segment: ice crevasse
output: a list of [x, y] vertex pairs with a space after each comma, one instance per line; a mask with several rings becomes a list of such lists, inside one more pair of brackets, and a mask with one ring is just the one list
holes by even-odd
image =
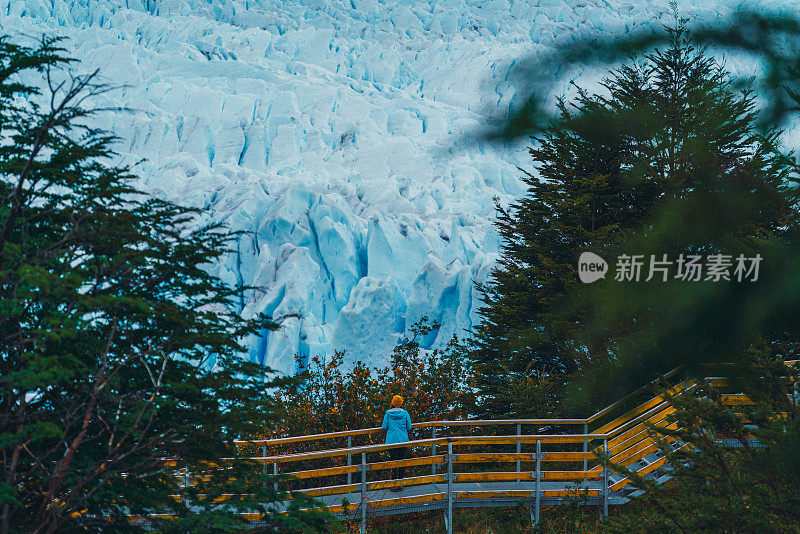
[[[346, 348], [349, 357], [380, 365], [411, 324], [425, 315], [442, 323], [440, 331], [424, 340], [427, 348], [441, 347], [454, 334], [462, 335], [476, 323], [480, 299], [474, 284], [486, 280], [498, 256], [499, 238], [492, 225], [495, 198], [506, 205], [525, 192], [517, 166], [530, 168], [525, 143], [500, 146], [470, 139], [488, 116], [506, 113], [521, 96], [508, 76], [520, 58], [546, 52], [563, 36], [616, 35], [659, 26], [672, 18], [667, 0], [0, 0], [0, 33], [23, 37], [45, 33], [63, 36], [81, 71], [100, 69], [103, 80], [122, 85], [97, 103], [127, 109], [98, 115], [97, 122], [121, 137], [117, 149], [125, 163], [144, 160], [138, 167], [142, 187], [153, 194], [202, 209], [205, 219], [225, 222], [232, 230], [245, 230], [229, 256], [212, 270], [230, 284], [257, 288], [243, 293], [239, 306], [245, 317], [262, 311], [281, 321], [281, 328], [248, 339], [249, 357], [286, 374], [295, 371], [295, 358]], [[742, 2], [679, 1], [682, 16], [711, 23], [739, 8]], [[594, 75], [579, 73], [570, 78], [591, 83]], [[539, 73], [552, 80], [562, 74], [556, 71]]]

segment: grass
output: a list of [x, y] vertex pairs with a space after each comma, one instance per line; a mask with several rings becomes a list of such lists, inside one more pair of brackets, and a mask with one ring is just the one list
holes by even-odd
[[[540, 523], [535, 529], [531, 524], [528, 508], [521, 506], [506, 508], [456, 509], [453, 528], [454, 534], [570, 534], [578, 532], [597, 532], [601, 523], [597, 507], [581, 505], [577, 503], [542, 510]], [[443, 512], [437, 511], [403, 516], [403, 520], [396, 516], [389, 516], [368, 520], [368, 534], [446, 534]], [[357, 522], [353, 531], [358, 532]]]

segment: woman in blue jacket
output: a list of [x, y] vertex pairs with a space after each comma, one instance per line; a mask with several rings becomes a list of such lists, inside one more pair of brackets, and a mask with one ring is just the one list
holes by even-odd
[[[386, 411], [381, 428], [386, 431], [386, 444], [404, 443], [410, 441], [409, 435], [412, 425], [409, 413], [401, 407], [403, 403], [403, 398], [399, 395], [395, 395], [391, 402], [392, 408]], [[410, 458], [410, 450], [406, 447], [396, 447], [389, 450], [391, 460], [402, 460]], [[406, 471], [406, 467], [392, 468], [392, 479], [395, 480], [405, 478]], [[391, 489], [393, 491], [399, 491], [403, 488], [399, 486]]]

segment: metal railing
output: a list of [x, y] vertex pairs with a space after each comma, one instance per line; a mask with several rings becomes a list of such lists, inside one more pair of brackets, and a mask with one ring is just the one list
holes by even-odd
[[[383, 444], [352, 446], [352, 437], [381, 432], [378, 428], [264, 440], [242, 441], [240, 445], [260, 445], [264, 450], [299, 443], [326, 443], [347, 438], [348, 447], [316, 448], [312, 451], [256, 456], [251, 459], [270, 465], [274, 474], [281, 473], [299, 486], [293, 490], [324, 500], [331, 512], [360, 521], [361, 532], [365, 532], [367, 516], [431, 509], [443, 509], [448, 533], [452, 531], [452, 507], [512, 505], [521, 502], [530, 507], [533, 523], [538, 522], [542, 504], [556, 504], [570, 498], [578, 498], [601, 507], [602, 514], [606, 514], [614, 493], [628, 484], [627, 479], [612, 480], [612, 473], [598, 461], [598, 452], [608, 455], [613, 462], [633, 469], [643, 475], [657, 469], [649, 464], [638, 469], [633, 464], [656, 451], [657, 445], [648, 432], [649, 426], [664, 422], [673, 410], [661, 395], [649, 398], [618, 416], [614, 415], [625, 399], [587, 418], [577, 419], [535, 419], [438, 421], [418, 423], [413, 429], [459, 430], [492, 426], [512, 426], [516, 433], [508, 435], [455, 435], [412, 440], [401, 445], [418, 452], [418, 456], [407, 460], [385, 461], [380, 454], [399, 446]], [[430, 466], [430, 473], [394, 480], [384, 475], [396, 468], [418, 468]], [[575, 429], [569, 434], [526, 434], [521, 431], [526, 426], [545, 426]], [[415, 490], [411, 496], [386, 496], [384, 492], [395, 486]], [[604, 418], [610, 419], [592, 434], [585, 431], [594, 422], [603, 423]], [[672, 387], [673, 392], [684, 388], [681, 382]], [[320, 461], [326, 462], [326, 466], [308, 465]], [[343, 498], [347, 501], [337, 505], [335, 498]], [[310, 488], [306, 481], [316, 482]]]
[[[526, 505], [530, 508], [532, 523], [538, 522], [542, 506], [579, 498], [588, 504], [596, 504], [605, 516], [610, 504], [621, 504], [627, 501], [622, 492], [632, 481], [608, 468], [598, 459], [601, 455], [641, 476], [652, 473], [665, 465], [651, 431], [653, 427], [678, 428], [669, 418], [676, 411], [663, 395], [646, 396], [648, 385], [586, 418], [578, 419], [530, 419], [430, 421], [413, 424], [413, 430], [431, 429], [431, 438], [416, 439], [402, 444], [373, 444], [353, 446], [353, 438], [381, 433], [380, 427], [293, 437], [236, 442], [241, 446], [260, 446], [262, 454], [251, 459], [264, 464], [264, 471], [284, 475], [294, 491], [323, 500], [331, 512], [360, 523], [361, 533], [366, 532], [367, 516], [404, 513], [425, 510], [443, 510], [448, 534], [452, 532], [453, 507]], [[680, 373], [677, 369], [657, 379], [671, 395], [696, 388], [695, 381], [677, 381]], [[414, 450], [418, 456], [405, 460], [386, 460], [380, 455], [399, 446]], [[464, 432], [487, 427], [512, 427], [515, 433], [507, 435], [469, 435]], [[394, 480], [385, 475], [398, 468], [417, 469], [431, 467], [429, 472]], [[266, 454], [270, 451], [299, 443], [312, 444], [315, 450], [283, 454]], [[523, 433], [523, 428], [531, 426], [541, 428], [545, 426], [576, 430], [569, 433]], [[727, 405], [745, 404], [750, 400], [733, 392], [722, 399]], [[385, 492], [394, 486], [412, 490], [412, 495], [387, 496]], [[457, 434], [446, 436], [436, 435], [444, 429]], [[346, 446], [330, 446], [345, 439]], [[721, 386], [725, 379], [713, 379]], [[662, 444], [675, 438], [665, 437]], [[590, 433], [589, 426], [598, 426]]]

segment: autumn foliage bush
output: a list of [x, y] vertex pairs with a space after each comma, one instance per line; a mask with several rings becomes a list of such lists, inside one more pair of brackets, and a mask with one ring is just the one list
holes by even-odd
[[[376, 427], [381, 425], [385, 410], [389, 408], [392, 395], [400, 394], [405, 400], [404, 406], [410, 413], [413, 421], [448, 420], [468, 417], [473, 399], [471, 392], [472, 379], [463, 357], [463, 347], [455, 336], [443, 349], [425, 350], [420, 345], [420, 340], [441, 326], [436, 322], [429, 323], [425, 316], [410, 328], [412, 336], [401, 340], [393, 350], [385, 367], [369, 367], [360, 360], [351, 365], [344, 365], [346, 353], [339, 350], [327, 358], [315, 356], [307, 361], [302, 372], [281, 381], [277, 392], [279, 419], [270, 437], [295, 436]], [[366, 444], [382, 440], [382, 434], [378, 433], [362, 438]]]

